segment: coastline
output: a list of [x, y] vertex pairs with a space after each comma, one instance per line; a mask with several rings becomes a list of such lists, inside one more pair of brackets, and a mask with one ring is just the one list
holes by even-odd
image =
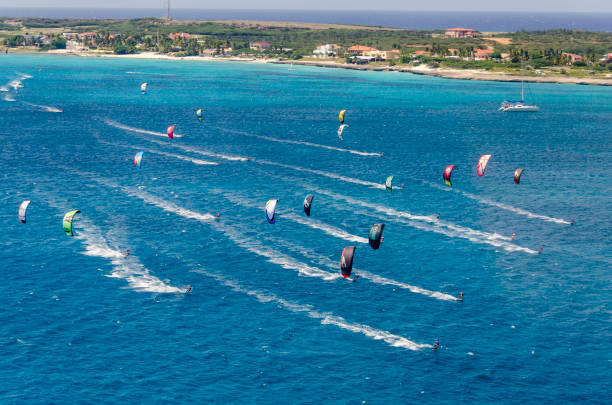
[[[221, 58], [209, 56], [184, 56], [180, 57], [152, 52], [145, 52], [136, 54], [120, 55], [97, 52], [56, 50], [46, 52], [46, 54], [89, 57], [97, 57], [131, 59], [183, 60], [200, 61], [223, 61], [261, 63], [287, 64], [368, 71], [376, 71], [399, 72], [432, 76], [451, 79], [508, 82], [521, 82], [521, 76], [497, 72], [489, 72], [484, 70], [468, 69], [433, 68], [425, 65], [413, 66], [363, 65], [340, 63], [334, 61], [292, 60], [273, 58], [266, 59], [242, 57], [225, 57]], [[524, 82], [589, 85], [612, 86], [612, 77], [607, 79], [597, 78], [587, 78], [576, 77], [524, 76]]]

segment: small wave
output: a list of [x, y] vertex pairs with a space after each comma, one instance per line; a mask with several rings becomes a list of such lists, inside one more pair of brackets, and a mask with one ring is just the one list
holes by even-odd
[[33, 76], [23, 73], [18, 73], [19, 76], [23, 79], [28, 79], [33, 77]]
[[280, 139], [268, 136], [247, 133], [245, 132], [216, 127], [217, 129], [228, 132], [240, 134], [248, 137], [252, 137], [261, 139], [273, 142], [289, 144], [301, 145], [343, 152], [364, 156], [380, 157], [383, 156], [383, 153], [373, 152], [365, 152], [356, 150], [348, 149], [341, 148], [332, 146], [313, 143], [304, 141], [300, 141], [284, 139]]
[[305, 313], [310, 318], [319, 320], [322, 325], [333, 325], [348, 331], [361, 334], [371, 339], [383, 341], [393, 347], [397, 347], [415, 351], [432, 348], [433, 346], [429, 344], [421, 344], [410, 340], [402, 336], [396, 335], [384, 330], [380, 330], [364, 324], [349, 322], [342, 317], [333, 314], [328, 312], [320, 312], [316, 310], [310, 305], [306, 305], [286, 300], [268, 292], [265, 293], [257, 290], [246, 289], [234, 281], [202, 270], [194, 270], [194, 272], [213, 278], [235, 291], [254, 297], [261, 303], [272, 303], [276, 304], [283, 309], [296, 313]]
[[12, 95], [6, 94], [4, 95], [3, 96], [3, 100], [6, 101], [10, 102], [14, 102], [17, 100], [11, 96]]
[[0, 91], [3, 92], [8, 92], [9, 90], [7, 86], [0, 86]]

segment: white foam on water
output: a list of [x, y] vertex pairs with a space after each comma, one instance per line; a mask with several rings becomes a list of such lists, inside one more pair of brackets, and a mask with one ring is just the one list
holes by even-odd
[[130, 187], [120, 187], [127, 195], [138, 198], [163, 210], [186, 218], [193, 219], [203, 222], [208, 223], [216, 219], [216, 217], [210, 214], [205, 214], [201, 213], [181, 207], [171, 202], [155, 196], [139, 189], [135, 189]]
[[252, 137], [261, 139], [273, 142], [289, 144], [301, 145], [343, 152], [364, 156], [380, 157], [384, 154], [376, 152], [365, 152], [356, 150], [348, 149], [341, 148], [332, 146], [313, 143], [304, 141], [300, 141], [285, 139], [280, 139], [268, 136], [247, 133], [242, 131], [230, 130], [230, 129], [215, 127], [218, 129], [228, 132], [240, 134], [248, 137]]
[[[502, 248], [509, 252], [520, 252], [532, 254], [537, 254], [537, 251], [519, 246], [513, 243], [507, 242], [507, 237], [498, 234], [475, 230], [471, 228], [458, 225], [448, 222], [439, 220], [434, 216], [429, 216], [415, 215], [408, 212], [396, 210], [392, 208], [366, 202], [343, 195], [339, 195], [329, 191], [319, 189], [315, 192], [326, 195], [337, 200], [342, 200], [352, 205], [356, 205], [382, 213], [389, 217], [393, 217], [405, 224], [421, 230], [443, 234], [449, 237], [466, 239], [472, 242], [484, 244]], [[372, 212], [360, 212], [358, 214], [372, 216]]]
[[92, 225], [87, 225], [84, 221], [80, 220], [80, 226], [86, 228], [75, 234], [75, 238], [83, 241], [86, 250], [83, 254], [89, 256], [101, 257], [109, 260], [113, 266], [113, 270], [107, 277], [123, 279], [128, 283], [129, 288], [138, 291], [160, 293], [183, 293], [185, 290], [165, 283], [150, 273], [138, 260], [134, 255], [126, 256], [116, 248], [111, 247], [111, 242], [107, 240]]
[[[384, 277], [367, 271], [358, 269], [356, 267], [352, 269], [354, 274], [359, 274], [360, 278], [367, 279], [376, 284], [393, 286], [408, 290], [412, 292], [433, 298], [446, 301], [458, 301], [457, 297], [441, 292], [428, 290], [423, 288]], [[285, 247], [288, 249], [298, 253], [322, 266], [325, 266], [333, 269], [335, 268], [339, 271], [339, 259], [337, 263], [327, 257], [317, 254], [300, 246], [295, 245], [283, 240], [275, 240], [274, 243]]]
[[59, 113], [63, 112], [63, 110], [56, 107], [51, 106], [41, 105], [36, 104], [23, 101], [22, 102], [22, 103], [27, 105], [41, 109], [43, 111], [50, 112]]
[[[368, 243], [368, 239], [366, 238], [351, 234], [341, 229], [324, 223], [313, 218], [307, 218], [287, 212], [278, 212], [279, 216], [283, 220], [288, 220], [315, 229], [320, 230], [329, 235], [352, 242], [359, 243]], [[249, 200], [234, 195], [221, 193], [215, 190], [208, 190], [212, 193], [220, 195], [232, 203], [249, 208], [259, 208]]]
[[152, 135], [168, 138], [166, 133], [152, 131], [134, 127], [128, 126], [109, 119], [104, 119], [103, 122], [110, 126], [120, 129], [137, 133]]
[[[172, 144], [172, 146], [187, 152], [198, 154], [209, 157], [213, 157], [230, 161], [247, 161], [252, 160], [248, 157], [238, 156], [212, 152], [193, 147], [188, 146], [179, 144]], [[157, 141], [151, 140], [153, 139], [148, 139], [148, 141], [156, 143], [163, 145], [168, 145]]]
[[351, 234], [341, 229], [324, 223], [315, 219], [311, 218], [306, 218], [290, 213], [281, 213], [282, 219], [286, 219], [309, 227], [315, 229], [320, 230], [327, 234], [351, 242], [368, 244], [368, 239], [366, 238]]
[[435, 188], [445, 191], [451, 191], [459, 194], [483, 204], [495, 207], [534, 219], [538, 219], [559, 224], [571, 225], [571, 222], [566, 220], [544, 215], [534, 213], [521, 208], [515, 207], [511, 205], [498, 202], [483, 198], [471, 193], [452, 187], [446, 187], [427, 181], [422, 181], [423, 183]]
[[193, 158], [188, 156], [171, 153], [143, 147], [139, 146], [131, 146], [114, 143], [101, 140], [98, 140], [100, 143], [108, 145], [121, 147], [131, 149], [136, 149], [148, 152], [155, 154], [171, 157], [181, 160], [188, 161], [198, 165], [219, 165], [219, 162], [208, 161], [200, 159]]
[[312, 306], [286, 300], [271, 293], [248, 289], [233, 281], [218, 275], [201, 270], [195, 270], [193, 271], [215, 279], [224, 285], [235, 291], [254, 297], [261, 303], [273, 303], [284, 309], [294, 313], [304, 313], [310, 318], [319, 320], [322, 325], [334, 325], [344, 330], [363, 335], [374, 340], [385, 341], [389, 346], [402, 348], [414, 351], [425, 349], [431, 349], [433, 345], [417, 343], [402, 336], [396, 335], [386, 331], [377, 329], [365, 324], [356, 323], [350, 322], [341, 317], [329, 312], [320, 312], [314, 309]]
[[264, 160], [257, 159], [253, 159], [253, 161], [262, 164], [292, 169], [297, 171], [315, 174], [330, 178], [340, 180], [349, 183], [367, 186], [373, 188], [385, 190], [386, 188], [384, 184], [376, 183], [359, 179], [357, 178], [349, 177], [330, 172], [312, 169], [286, 164]]

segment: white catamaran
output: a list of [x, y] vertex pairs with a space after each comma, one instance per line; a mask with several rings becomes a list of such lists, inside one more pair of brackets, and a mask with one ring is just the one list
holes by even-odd
[[532, 112], [539, 111], [539, 107], [532, 105], [525, 104], [524, 89], [524, 61], [521, 61], [521, 101], [503, 101], [498, 111], [511, 112]]

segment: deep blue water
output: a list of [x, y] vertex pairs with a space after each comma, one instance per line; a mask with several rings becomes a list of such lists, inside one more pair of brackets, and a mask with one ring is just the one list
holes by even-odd
[[[610, 267], [612, 87], [530, 84], [530, 99], [542, 108], [538, 114], [512, 115], [496, 111], [500, 101], [517, 95], [521, 84], [450, 80], [399, 73], [363, 72], [309, 67], [222, 62], [148, 61], [26, 55], [0, 56], [0, 91], [2, 226], [0, 305], [0, 403], [147, 403], [156, 402], [231, 403], [609, 403], [612, 351]], [[354, 265], [361, 278], [353, 284], [338, 277], [340, 253], [348, 245], [357, 245]], [[364, 242], [371, 224], [385, 222], [385, 241], [376, 252]], [[64, 212], [81, 209], [74, 223], [75, 237], [66, 237], [60, 224]], [[276, 225], [267, 224], [262, 207], [271, 198], [279, 198]], [[336, 138], [338, 110], [347, 108], [345, 141]], [[477, 177], [475, 167], [480, 154], [493, 154], [484, 177]], [[26, 224], [19, 223], [16, 210], [23, 199], [32, 199]], [[303, 197], [315, 193], [311, 218], [301, 215]], [[455, 163], [452, 190], [442, 183], [442, 170]], [[380, 189], [387, 175], [395, 175], [393, 193]], [[512, 174], [517, 167], [526, 168], [519, 186], [513, 183]], [[133, 167], [133, 154], [145, 150], [140, 171]], [[182, 137], [171, 140], [163, 136], [170, 123]], [[195, 119], [195, 109], [204, 108], [204, 122]], [[148, 81], [148, 94], [140, 95], [139, 84]], [[441, 348], [432, 351], [433, 340], [440, 339]], [[464, 303], [453, 299], [462, 290]]]
[[[171, 14], [172, 19], [183, 20], [206, 19], [222, 20], [243, 19], [265, 21], [311, 22], [326, 23], [353, 24], [402, 28], [413, 30], [432, 30], [456, 27], [467, 27], [482, 31], [512, 32], [521, 30], [570, 29], [608, 32], [612, 31], [612, 13], [606, 12], [572, 13], [564, 12], [489, 12], [467, 11], [381, 11], [369, 10], [365, 11], [355, 10], [269, 10], [255, 9], [251, 10], [193, 9], [172, 9]], [[48, 8], [0, 7], [0, 16], [21, 17], [74, 18], [114, 19], [153, 17], [164, 17], [168, 14], [164, 8], [148, 9], [87, 8]]]

